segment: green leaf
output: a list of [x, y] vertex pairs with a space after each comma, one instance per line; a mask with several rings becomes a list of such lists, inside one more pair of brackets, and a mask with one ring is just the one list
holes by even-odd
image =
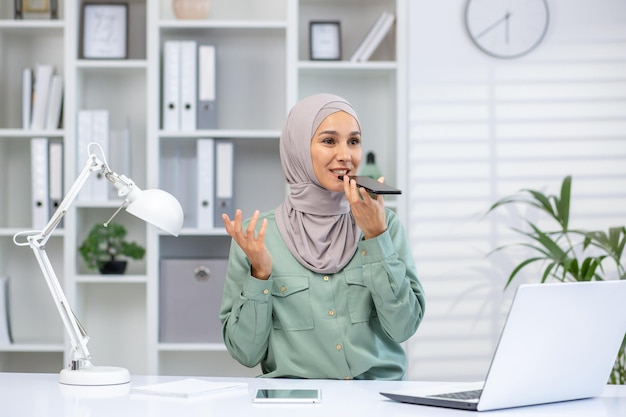
[[534, 262], [543, 260], [546, 258], [542, 257], [535, 257], [537, 258], [533, 258], [527, 259], [514, 268], [509, 277], [506, 284], [505, 285], [505, 289], [508, 287], [513, 280], [517, 273], [525, 267]]
[[569, 226], [570, 206], [571, 196], [572, 176], [566, 176], [562, 182], [560, 198], [557, 204], [558, 219], [562, 226], [562, 230], [567, 230]]

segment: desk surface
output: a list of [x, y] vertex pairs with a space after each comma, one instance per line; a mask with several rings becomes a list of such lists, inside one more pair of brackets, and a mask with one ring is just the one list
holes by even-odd
[[[469, 416], [472, 412], [398, 403], [385, 399], [378, 392], [424, 388], [428, 383], [413, 381], [400, 381], [394, 382], [376, 381], [297, 380], [253, 378], [201, 378], [206, 380], [247, 382], [249, 388], [189, 399], [185, 399], [129, 393], [130, 387], [179, 380], [187, 377], [175, 377], [133, 376], [131, 384], [113, 387], [75, 387], [58, 384], [58, 374], [36, 374], [0, 373], [0, 416], [5, 417], [52, 417], [61, 416], [118, 417], [133, 416], [168, 417], [191, 416], [206, 417], [227, 415], [252, 417], [256, 416], [289, 417], [323, 416], [327, 417], [366, 416]], [[602, 396], [598, 398], [481, 413], [490, 417], [503, 416], [624, 417], [626, 413], [626, 386], [607, 386]], [[281, 388], [312, 387], [321, 389], [323, 398], [321, 404], [260, 405], [251, 403], [251, 396], [258, 387], [276, 387]]]

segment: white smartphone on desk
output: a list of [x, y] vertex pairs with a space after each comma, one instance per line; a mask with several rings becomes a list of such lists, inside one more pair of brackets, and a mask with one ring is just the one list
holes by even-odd
[[292, 389], [258, 388], [253, 398], [253, 402], [258, 403], [317, 403], [321, 402], [321, 391], [318, 389]]

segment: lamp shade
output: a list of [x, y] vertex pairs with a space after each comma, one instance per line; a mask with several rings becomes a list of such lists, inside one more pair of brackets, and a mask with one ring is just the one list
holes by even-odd
[[174, 236], [178, 236], [183, 224], [183, 210], [180, 204], [176, 198], [170, 194], [160, 189], [150, 189], [133, 192], [131, 203], [126, 208], [127, 212], [157, 227]]

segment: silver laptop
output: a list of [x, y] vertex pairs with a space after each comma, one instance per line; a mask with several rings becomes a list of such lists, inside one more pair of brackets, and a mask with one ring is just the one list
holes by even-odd
[[476, 383], [436, 386], [422, 392], [381, 392], [382, 395], [396, 401], [415, 404], [480, 411], [532, 405], [594, 397], [601, 394], [606, 385], [626, 331], [626, 280], [521, 285], [517, 290], [485, 381]]

